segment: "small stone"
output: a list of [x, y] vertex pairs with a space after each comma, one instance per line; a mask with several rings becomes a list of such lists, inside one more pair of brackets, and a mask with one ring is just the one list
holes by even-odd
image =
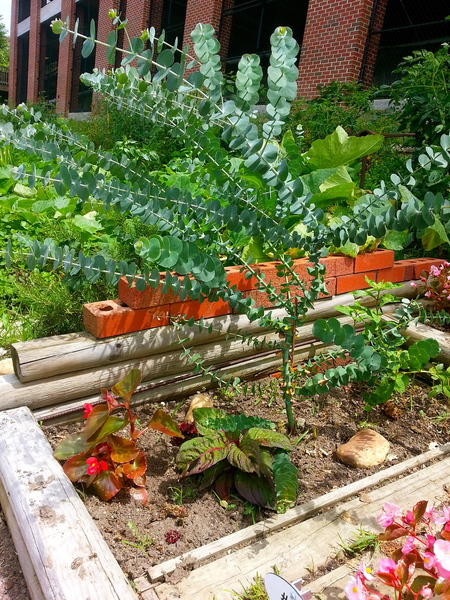
[[336, 451], [336, 456], [338, 460], [347, 465], [356, 468], [368, 468], [382, 464], [385, 460], [389, 451], [389, 442], [379, 433], [371, 429], [366, 428], [358, 432], [345, 444], [338, 447]]
[[9, 359], [6, 359], [0, 360], [0, 375], [12, 374], [14, 371], [12, 360], [12, 359], [7, 358]]
[[196, 393], [191, 399], [190, 405], [186, 413], [184, 421], [190, 423], [194, 422], [193, 414], [193, 410], [197, 408], [203, 408], [207, 407], [212, 408], [213, 406], [210, 396], [204, 393]]

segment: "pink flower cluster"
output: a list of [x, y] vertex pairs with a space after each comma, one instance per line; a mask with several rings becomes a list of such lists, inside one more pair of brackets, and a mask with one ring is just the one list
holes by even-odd
[[380, 560], [375, 574], [362, 562], [355, 575], [351, 577], [344, 589], [348, 600], [390, 600], [389, 597], [371, 588], [377, 580], [394, 589], [394, 599], [399, 600], [404, 597], [413, 600], [430, 599], [437, 595], [449, 598], [450, 592], [450, 508], [446, 506], [439, 510], [435, 509], [426, 501], [421, 501], [404, 514], [398, 506], [388, 502], [384, 504], [382, 513], [376, 519], [386, 531], [379, 536], [379, 540], [391, 540], [405, 538], [391, 557]]
[[411, 282], [411, 286], [418, 288], [418, 291], [428, 298], [436, 303], [438, 309], [444, 308], [450, 305], [450, 262], [444, 261], [439, 266], [433, 265], [430, 267], [429, 272], [423, 272], [418, 285], [414, 282]]

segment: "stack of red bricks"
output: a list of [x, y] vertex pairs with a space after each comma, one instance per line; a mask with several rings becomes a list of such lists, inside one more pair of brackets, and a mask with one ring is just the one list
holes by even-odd
[[[182, 300], [170, 290], [166, 295], [162, 293], [162, 283], [155, 289], [149, 286], [142, 292], [137, 290], [135, 284], [130, 287], [125, 277], [119, 281], [118, 299], [92, 303], [84, 305], [84, 322], [86, 329], [96, 337], [101, 338], [168, 325], [172, 319], [182, 316], [187, 319], [197, 319], [221, 316], [235, 312], [226, 301], [220, 300], [214, 302], [191, 300]], [[394, 252], [389, 250], [376, 250], [375, 252], [359, 255], [355, 258], [344, 256], [332, 255], [320, 260], [326, 266], [326, 278], [327, 296], [339, 295], [368, 287], [366, 277], [376, 282], [385, 281], [395, 283], [418, 279], [423, 270], [429, 270], [430, 266], [439, 264], [439, 259], [423, 258], [394, 261]], [[258, 282], [256, 277], [246, 278], [240, 267], [226, 267], [228, 284], [242, 291], [245, 297], [253, 297], [256, 307], [263, 306], [269, 309], [272, 305], [264, 292], [258, 290]], [[277, 262], [253, 264], [254, 269], [264, 276], [264, 281], [277, 288], [285, 282], [277, 274]], [[308, 261], [305, 257], [294, 261], [294, 269], [300, 278], [307, 281], [312, 277], [307, 273]]]

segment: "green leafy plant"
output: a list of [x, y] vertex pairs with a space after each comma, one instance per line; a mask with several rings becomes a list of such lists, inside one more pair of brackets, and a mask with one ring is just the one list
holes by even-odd
[[331, 357], [345, 359], [348, 364], [340, 365], [318, 373], [305, 382], [304, 387], [299, 389], [299, 393], [306, 394], [326, 392], [331, 388], [346, 384], [350, 381], [365, 381], [374, 389], [365, 395], [366, 409], [370, 410], [374, 406], [385, 402], [395, 393], [404, 393], [412, 376], [422, 372], [428, 372], [442, 384], [448, 384], [448, 374], [439, 367], [428, 370], [427, 363], [439, 354], [439, 344], [432, 338], [414, 342], [406, 350], [402, 347], [406, 341], [400, 331], [412, 320], [415, 307], [407, 299], [403, 299], [401, 308], [396, 310], [396, 318], [387, 318], [381, 310], [384, 305], [395, 300], [394, 296], [381, 293], [398, 285], [382, 282], [376, 283], [366, 278], [371, 287], [367, 290], [355, 292], [355, 296], [370, 296], [376, 299], [376, 308], [367, 307], [357, 300], [351, 307], [339, 307], [339, 311], [354, 318], [355, 327], [348, 324], [342, 326], [336, 318], [318, 320], [314, 323], [313, 332], [321, 341], [340, 347], [336, 352], [331, 353]]
[[364, 529], [361, 525], [355, 534], [354, 533], [350, 540], [344, 541], [340, 535], [340, 548], [345, 554], [347, 556], [351, 558], [368, 550], [379, 550], [379, 544], [378, 535]]
[[450, 62], [449, 43], [444, 43], [438, 51], [432, 52], [424, 49], [415, 51], [402, 62], [396, 72], [400, 73], [401, 77], [389, 87], [382, 86], [381, 93], [389, 93], [391, 100], [397, 108], [399, 123], [404, 131], [410, 130], [415, 133], [418, 143], [435, 144], [441, 134], [447, 132], [450, 128]]
[[[86, 423], [82, 432], [73, 434], [61, 441], [53, 453], [57, 459], [66, 461], [63, 466], [64, 471], [72, 482], [80, 482], [90, 489], [102, 500], [109, 500], [123, 489], [145, 506], [148, 502], [148, 494], [145, 488], [147, 464], [144, 452], [138, 449], [136, 442], [140, 436], [149, 429], [155, 429], [171, 436], [183, 438], [182, 434], [170, 415], [159, 409], [155, 413], [146, 428], [138, 430], [136, 426], [136, 417], [132, 412], [130, 406], [130, 398], [142, 379], [139, 369], [133, 369], [125, 378], [111, 388], [112, 394], [103, 388], [101, 398], [106, 401], [94, 406], [85, 404]], [[128, 426], [130, 436], [124, 437], [116, 433]], [[115, 416], [119, 410], [124, 416]], [[118, 397], [124, 401], [119, 402]]]
[[227, 500], [233, 488], [248, 502], [282, 513], [295, 503], [297, 491], [297, 470], [290, 462], [288, 452], [293, 449], [290, 440], [283, 434], [273, 431], [274, 424], [261, 418], [242, 415], [229, 415], [219, 409], [209, 408], [200, 408], [193, 411], [195, 424], [200, 436], [187, 441], [182, 444], [176, 460], [177, 467], [181, 469], [183, 477], [202, 473], [201, 488], [203, 489], [213, 484], [220, 499]]
[[127, 540], [122, 540], [122, 543], [136, 548], [140, 550], [149, 558], [150, 558], [147, 552], [147, 548], [153, 544], [154, 540], [147, 534], [141, 534], [135, 524], [131, 522], [128, 522], [128, 526], [134, 535], [136, 541], [132, 542]]

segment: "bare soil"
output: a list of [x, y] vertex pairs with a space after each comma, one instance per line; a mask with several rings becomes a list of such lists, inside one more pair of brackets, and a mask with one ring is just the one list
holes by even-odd
[[[299, 504], [373, 473], [380, 469], [426, 451], [435, 444], [447, 443], [450, 412], [442, 399], [429, 399], [427, 383], [415, 382], [404, 395], [369, 412], [364, 411], [363, 386], [356, 383], [324, 395], [297, 401], [294, 408], [299, 430], [291, 439], [296, 444], [290, 458], [299, 470]], [[140, 437], [140, 446], [146, 451], [148, 466], [147, 488], [150, 500], [145, 508], [122, 492], [106, 504], [80, 488], [80, 493], [89, 511], [125, 573], [132, 579], [142, 576], [149, 567], [213, 541], [271, 515], [271, 511], [251, 507], [236, 496], [221, 504], [213, 491], [199, 492], [196, 476], [181, 480], [173, 465], [178, 449], [167, 436], [150, 431]], [[257, 383], [253, 392], [228, 390], [211, 393], [214, 406], [229, 412], [256, 415], [273, 420], [281, 431], [285, 431], [286, 421], [278, 380], [270, 377]], [[390, 451], [385, 466], [362, 470], [350, 468], [338, 462], [333, 455], [337, 446], [344, 443], [362, 427], [375, 429], [390, 441]], [[64, 427], [44, 427], [50, 442], [54, 447], [64, 437], [80, 428], [80, 423]], [[170, 412], [178, 408], [175, 402], [162, 405], [153, 404], [137, 409], [140, 423], [147, 424], [156, 408], [161, 407]], [[174, 530], [181, 535], [176, 544], [166, 541], [167, 532]], [[181, 423], [188, 404], [188, 400], [176, 412], [176, 419]], [[171, 578], [179, 578], [183, 573], [178, 570]]]

